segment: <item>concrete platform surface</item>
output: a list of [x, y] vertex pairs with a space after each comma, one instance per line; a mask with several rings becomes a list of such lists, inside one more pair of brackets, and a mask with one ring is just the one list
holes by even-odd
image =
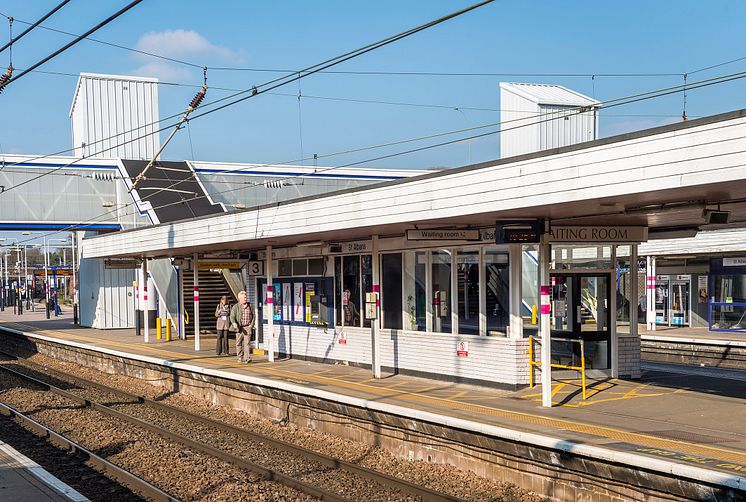
[[95, 350], [158, 361], [169, 366], [185, 365], [221, 377], [287, 388], [317, 396], [321, 393], [343, 402], [354, 402], [376, 409], [390, 408], [408, 416], [443, 417], [439, 423], [468, 428], [484, 433], [516, 433], [518, 437], [542, 437], [571, 450], [593, 447], [621, 455], [628, 454], [659, 461], [654, 465], [667, 465], [674, 471], [687, 467], [717, 474], [716, 478], [746, 488], [746, 372], [645, 363], [641, 381], [605, 379], [590, 381], [588, 400], [583, 401], [578, 380], [557, 380], [553, 384], [554, 409], [541, 408], [541, 387], [510, 391], [389, 374], [380, 379], [373, 378], [369, 369], [284, 358], [269, 364], [264, 356], [255, 356], [251, 364], [239, 364], [233, 356], [214, 356], [214, 336], [203, 336], [201, 352], [195, 353], [193, 340], [157, 341], [153, 335], [148, 345], [131, 330], [98, 330], [76, 327], [66, 318], [54, 320], [18, 320], [0, 315], [0, 324], [12, 329], [66, 343], [80, 344]]
[[0, 441], [0, 500], [11, 502], [71, 501], [82, 502], [89, 500], [78, 492], [52, 475], [33, 461], [4, 442]]

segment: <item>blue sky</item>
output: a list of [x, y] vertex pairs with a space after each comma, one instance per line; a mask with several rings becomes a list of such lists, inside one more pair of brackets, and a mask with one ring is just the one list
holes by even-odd
[[[507, 73], [683, 73], [746, 55], [746, 34], [741, 26], [746, 16], [746, 1], [608, 1], [499, 1], [437, 27], [337, 67], [341, 70]], [[447, 109], [348, 102], [302, 97], [299, 122], [298, 83], [278, 91], [292, 96], [264, 95], [191, 123], [191, 144], [186, 130], [180, 132], [163, 156], [168, 159], [193, 158], [215, 161], [277, 163], [298, 158], [302, 149], [307, 157], [499, 121], [498, 81], [558, 83], [602, 100], [682, 83], [682, 77], [465, 77], [326, 75], [311, 76], [300, 83], [301, 95], [442, 105]], [[460, 0], [294, 1], [258, 2], [147, 0], [92, 37], [114, 43], [134, 47], [212, 67], [300, 68], [414, 26], [474, 3]], [[69, 109], [76, 78], [33, 73], [10, 85], [0, 97], [0, 152], [43, 154], [70, 147]], [[200, 85], [202, 72], [85, 40], [40, 69], [68, 73], [90, 72], [157, 76], [163, 81]], [[495, 136], [362, 165], [398, 168], [448, 167], [497, 158], [499, 138]], [[601, 135], [610, 135], [676, 121], [683, 111], [681, 94], [608, 111], [601, 119]], [[688, 116], [706, 115], [746, 107], [746, 79], [688, 93]], [[44, 25], [80, 34], [127, 2], [73, 0]], [[67, 42], [71, 38], [37, 29], [13, 47], [14, 67], [24, 68]], [[234, 71], [209, 71], [211, 86], [248, 89], [278, 74]], [[2, 0], [0, 13], [33, 22], [58, 2]], [[196, 91], [191, 87], [160, 86], [161, 117], [183, 110]], [[354, 162], [405, 149], [399, 147], [329, 159], [323, 166]], [[746, 70], [746, 60], [690, 76], [693, 80]], [[7, 28], [0, 17], [0, 41], [7, 41]], [[207, 101], [224, 96], [224, 91], [210, 90]], [[8, 64], [7, 50], [0, 55], [0, 67]], [[453, 110], [457, 107], [486, 108], [491, 110]], [[18, 34], [25, 26], [17, 22], [14, 29]]]

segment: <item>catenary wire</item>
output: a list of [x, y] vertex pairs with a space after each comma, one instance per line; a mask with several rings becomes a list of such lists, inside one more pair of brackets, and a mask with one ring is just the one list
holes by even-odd
[[[634, 102], [651, 99], [681, 91], [681, 89], [676, 90], [666, 89], [659, 95], [653, 95], [649, 92], [639, 93], [626, 101], [622, 101], [623, 97], [607, 101], [606, 108], [621, 106]], [[79, 229], [96, 223], [102, 218], [120, 209], [116, 208], [93, 218], [67, 227], [44, 234], [46, 236], [53, 235], [63, 232]], [[247, 186], [194, 197], [154, 207], [153, 209], [159, 209], [212, 196], [250, 188]], [[502, 129], [491, 132], [447, 142], [426, 146], [415, 151], [421, 151], [425, 149], [435, 148], [492, 134], [496, 134], [510, 129]], [[567, 113], [558, 114], [557, 112], [551, 112], [555, 117], [544, 119], [539, 122], [534, 122], [516, 126], [511, 129], [531, 126], [541, 122], [545, 122], [566, 117]], [[739, 76], [730, 78], [722, 82], [712, 82], [686, 87], [690, 90], [718, 84], [746, 77], [746, 73]], [[337, 169], [346, 166], [336, 166], [319, 170], [315, 173]], [[134, 212], [125, 212], [121, 217], [126, 217], [132, 214], [136, 214], [140, 212], [136, 207]], [[38, 235], [18, 243], [25, 243], [39, 238]], [[576, 114], [584, 113], [584, 107], [577, 107]], [[286, 176], [284, 179], [291, 179], [305, 176], [301, 175]], [[404, 151], [395, 155], [405, 155], [413, 151]], [[132, 202], [122, 206], [127, 207], [136, 204]], [[369, 159], [364, 162], [370, 162], [377, 159]], [[685, 86], [675, 86], [680, 88]]]
[[133, 0], [133, 1], [92, 28], [88, 30], [85, 34], [78, 37], [51, 54], [30, 66], [30, 67], [11, 78], [2, 86], [4, 88], [55, 57], [62, 53], [79, 42], [87, 36], [97, 31], [110, 23], [143, 1], [141, 0]]
[[[259, 95], [317, 73], [321, 69], [328, 68], [362, 55], [420, 32], [472, 11], [493, 2], [495, 0], [484, 0], [473, 5], [397, 34], [326, 60], [290, 74], [241, 91], [206, 104], [202, 107], [215, 105], [217, 103], [228, 100], [243, 94], [250, 93], [249, 95], [219, 106], [209, 111], [212, 112], [220, 110]], [[42, 175], [5, 189], [6, 192], [45, 176]], [[154, 134], [159, 133], [174, 126], [175, 124], [150, 132]], [[87, 158], [85, 156], [72, 162], [68, 166]], [[89, 144], [89, 146], [107, 140], [103, 139]], [[166, 119], [178, 117], [182, 113], [178, 113]], [[132, 130], [139, 130], [148, 126], [136, 127]], [[34, 69], [33, 67], [18, 76], [25, 74]], [[190, 120], [206, 114], [194, 115]], [[65, 153], [75, 149], [74, 148], [61, 151]], [[127, 133], [121, 133], [113, 136], [119, 136]], [[136, 0], [133, 4], [141, 0]], [[60, 169], [67, 166], [61, 166]]]
[[64, 0], [56, 6], [35, 22], [31, 23], [27, 23], [14, 18], [13, 17], [14, 21], [29, 25], [27, 29], [17, 36], [12, 38], [12, 39], [0, 48], [0, 54], [6, 49], [21, 39], [35, 28], [39, 26], [44, 21], [50, 17], [59, 10], [71, 0]]

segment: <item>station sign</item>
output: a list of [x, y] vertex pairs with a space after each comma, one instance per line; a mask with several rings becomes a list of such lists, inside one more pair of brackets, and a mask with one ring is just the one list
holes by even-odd
[[647, 241], [648, 233], [648, 228], [641, 226], [552, 226], [548, 234], [548, 243], [572, 243], [576, 242], [583, 243], [630, 243], [643, 242]]
[[264, 261], [248, 261], [248, 276], [264, 276]]
[[242, 264], [241, 264], [240, 260], [200, 260], [198, 263], [198, 269], [201, 270], [229, 269], [240, 269]]
[[478, 229], [408, 229], [406, 234], [407, 240], [414, 241], [480, 241], [480, 233]]
[[337, 244], [338, 248], [331, 252], [333, 253], [372, 253], [372, 240], [359, 240], [355, 241], [342, 242]]
[[723, 266], [746, 266], [746, 257], [724, 257], [723, 260]]
[[109, 258], [104, 260], [104, 265], [105, 269], [138, 269], [141, 265], [141, 261], [138, 259], [123, 259]]

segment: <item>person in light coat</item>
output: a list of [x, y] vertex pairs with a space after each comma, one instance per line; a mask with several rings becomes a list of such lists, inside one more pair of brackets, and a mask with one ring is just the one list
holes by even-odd
[[227, 296], [223, 295], [215, 310], [217, 336], [216, 347], [216, 354], [220, 355], [224, 354], [228, 356], [229, 352], [228, 335], [229, 335], [231, 306], [229, 304]]

